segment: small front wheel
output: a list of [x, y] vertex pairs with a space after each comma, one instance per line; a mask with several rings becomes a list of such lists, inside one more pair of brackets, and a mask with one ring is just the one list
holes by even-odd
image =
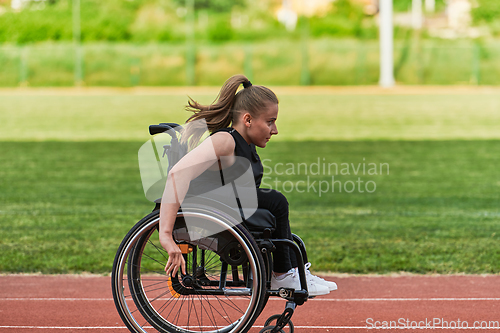
[[[277, 320], [281, 317], [281, 314], [277, 314], [270, 316], [266, 321], [264, 325], [265, 326], [273, 326], [273, 327], [277, 324]], [[293, 333], [294, 331], [294, 326], [291, 320], [289, 320], [287, 324], [288, 328], [288, 330], [285, 330], [286, 326], [281, 331], [281, 332], [286, 333]]]
[[[276, 327], [274, 326], [267, 326], [263, 328], [259, 333], [268, 333], [272, 332], [272, 330]], [[282, 330], [280, 330], [279, 333], [284, 333], [284, 331]]]

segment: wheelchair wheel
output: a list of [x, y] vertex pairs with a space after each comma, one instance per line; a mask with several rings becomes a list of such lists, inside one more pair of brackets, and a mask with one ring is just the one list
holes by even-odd
[[[112, 275], [112, 288], [115, 304], [123, 321], [132, 332], [245, 332], [249, 330], [261, 311], [265, 300], [265, 270], [263, 260], [256, 243], [246, 229], [239, 225], [235, 226], [228, 215], [201, 207], [192, 207], [179, 212], [173, 234], [185, 258], [187, 275], [183, 276], [179, 272], [174, 276], [166, 276], [164, 268], [169, 256], [160, 245], [158, 232], [159, 212], [155, 211], [144, 218], [133, 227], [121, 243], [115, 258]], [[219, 232], [210, 235], [206, 230], [214, 230], [214, 225]], [[186, 223], [188, 217], [190, 222]]]

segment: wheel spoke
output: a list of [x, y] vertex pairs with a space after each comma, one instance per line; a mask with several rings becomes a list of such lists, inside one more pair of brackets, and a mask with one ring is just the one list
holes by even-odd
[[[239, 241], [241, 249], [247, 253], [260, 253], [256, 250], [256, 245], [247, 244], [248, 234], [244, 236], [238, 228], [222, 231], [220, 235], [191, 242], [185, 236], [181, 243], [188, 245], [193, 250], [184, 254], [187, 267], [187, 276], [169, 277], [164, 272], [165, 264], [168, 260], [168, 255], [158, 243], [158, 213], [151, 215], [150, 220], [146, 219], [141, 222], [127, 236], [132, 240], [128, 244], [126, 238], [118, 251], [127, 251], [120, 255], [120, 261], [115, 263], [113, 274], [120, 268], [121, 276], [113, 279], [113, 287], [115, 302], [122, 302], [117, 308], [122, 314], [122, 318], [130, 318], [124, 323], [134, 332], [201, 332], [229, 332], [235, 328], [247, 330], [256, 319], [257, 313], [255, 309], [262, 304], [265, 284], [258, 284], [260, 289], [256, 291], [252, 285], [247, 286], [249, 276], [260, 278], [253, 268], [263, 267], [262, 258], [258, 259], [249, 257], [246, 263], [246, 273], [242, 266], [233, 266], [226, 278], [228, 290], [237, 290], [250, 287], [252, 291], [249, 296], [236, 295], [237, 293], [224, 295], [220, 288], [221, 270], [224, 265], [223, 253], [228, 245]], [[207, 219], [207, 223], [214, 223], [214, 220]], [[211, 227], [203, 222], [203, 227]]]

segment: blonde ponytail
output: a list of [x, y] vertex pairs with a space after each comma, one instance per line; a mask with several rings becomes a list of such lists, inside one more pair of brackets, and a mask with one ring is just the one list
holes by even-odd
[[[246, 76], [239, 74], [231, 77], [224, 83], [215, 101], [210, 105], [203, 105], [197, 102], [190, 97], [185, 110], [195, 113], [187, 120], [186, 131], [181, 139], [185, 143], [189, 143], [189, 147], [192, 148], [197, 145], [205, 131], [199, 126], [194, 125], [193, 121], [204, 119], [206, 123], [206, 127], [210, 133], [223, 128], [229, 127], [233, 121], [241, 111], [245, 110], [255, 117], [257, 117], [262, 109], [269, 103], [273, 103], [278, 104], [278, 100], [275, 94], [269, 89], [265, 87], [252, 85]], [[241, 83], [245, 88], [237, 92]]]

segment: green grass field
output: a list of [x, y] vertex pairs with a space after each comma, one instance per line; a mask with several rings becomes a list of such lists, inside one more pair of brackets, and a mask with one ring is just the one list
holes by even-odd
[[[417, 94], [304, 92], [276, 89], [280, 98], [279, 134], [260, 153], [267, 171], [265, 183], [284, 192], [290, 201], [292, 230], [305, 240], [314, 270], [356, 273], [414, 272], [419, 273], [500, 273], [500, 171], [500, 119], [498, 94], [480, 91], [450, 94], [433, 91]], [[173, 93], [135, 94], [123, 92], [77, 94], [54, 91], [48, 95], [29, 91], [0, 92], [0, 271], [58, 273], [81, 272], [110, 273], [115, 250], [128, 229], [153, 207], [143, 196], [137, 162], [137, 150], [148, 138], [147, 125], [165, 121], [182, 122], [187, 114], [182, 110], [187, 94]], [[209, 103], [215, 95], [209, 90], [196, 92], [193, 97]]]

